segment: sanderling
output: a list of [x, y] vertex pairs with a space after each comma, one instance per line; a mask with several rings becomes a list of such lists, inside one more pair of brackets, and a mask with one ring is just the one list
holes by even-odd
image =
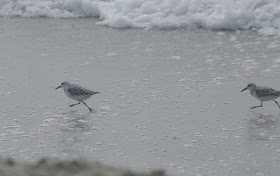
[[271, 88], [267, 87], [255, 86], [257, 85], [253, 83], [249, 83], [246, 88], [245, 88], [240, 92], [242, 92], [247, 89], [249, 89], [252, 96], [253, 96], [259, 100], [261, 101], [261, 105], [259, 106], [255, 106], [250, 109], [253, 109], [258, 107], [262, 107], [262, 102], [272, 100], [278, 105], [279, 109], [280, 107], [277, 101], [273, 99], [275, 99], [279, 97], [280, 95], [280, 91], [275, 90]]
[[98, 93], [100, 92], [95, 92], [87, 89], [79, 85], [75, 84], [70, 84], [69, 82], [65, 81], [61, 83], [62, 84], [55, 89], [62, 88], [63, 88], [66, 95], [70, 98], [78, 101], [78, 103], [70, 105], [68, 106], [72, 107], [76, 105], [80, 104], [80, 101], [81, 102], [87, 106], [90, 111], [94, 110], [88, 106], [87, 105], [83, 100], [85, 100], [89, 98], [93, 95]]

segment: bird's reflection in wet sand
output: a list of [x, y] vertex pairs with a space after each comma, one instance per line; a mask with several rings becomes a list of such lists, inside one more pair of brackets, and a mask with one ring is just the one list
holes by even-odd
[[248, 129], [249, 135], [252, 140], [263, 141], [268, 141], [272, 139], [275, 134], [277, 130], [276, 129], [278, 128], [280, 115], [266, 114], [258, 113], [252, 114], [253, 117], [249, 117], [251, 118], [248, 120]]
[[88, 113], [82, 114], [84, 113], [79, 113], [79, 111], [75, 111], [73, 110], [66, 114], [64, 119], [65, 119], [60, 126], [61, 137], [59, 141], [61, 153], [66, 156], [76, 157], [77, 156], [82, 156], [86, 154], [85, 150], [87, 138], [91, 133], [91, 127], [90, 123], [91, 114], [93, 113]]
[[67, 131], [69, 132], [74, 131], [85, 132], [89, 132], [91, 128], [90, 129], [89, 122], [89, 118], [91, 114], [92, 113], [87, 113], [85, 114], [81, 113], [80, 114], [78, 110], [72, 110], [67, 114], [65, 114], [65, 124], [63, 125], [61, 125], [61, 132], [67, 133]]

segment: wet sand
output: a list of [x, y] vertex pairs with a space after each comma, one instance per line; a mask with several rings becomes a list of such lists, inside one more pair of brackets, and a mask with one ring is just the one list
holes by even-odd
[[[67, 159], [84, 158], [91, 161], [99, 161], [106, 164], [138, 171], [150, 171], [162, 167], [171, 175], [278, 175], [280, 158], [279, 125], [280, 111], [274, 102], [265, 102], [263, 108], [253, 110], [249, 108], [260, 103], [247, 92], [240, 92], [250, 81], [260, 85], [269, 86], [280, 90], [279, 77], [280, 73], [279, 64], [279, 50], [280, 44], [278, 36], [263, 36], [251, 31], [234, 31], [176, 30], [160, 30], [114, 29], [94, 24], [97, 22], [93, 18], [78, 19], [14, 18], [1, 18], [0, 37], [0, 63], [1, 101], [0, 114], [2, 121], [0, 125], [0, 155], [24, 161], [35, 161], [45, 156]], [[67, 98], [63, 91], [54, 89], [64, 80], [81, 85], [101, 93], [86, 101], [89, 106], [95, 109], [96, 113], [89, 113], [84, 104], [71, 108], [67, 106], [76, 102]]]

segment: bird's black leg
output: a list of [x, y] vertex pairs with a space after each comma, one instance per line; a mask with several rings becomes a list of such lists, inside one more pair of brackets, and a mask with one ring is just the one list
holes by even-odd
[[70, 105], [68, 106], [72, 107], [76, 105], [80, 104], [80, 102], [75, 104]]
[[[262, 101], [260, 106], [255, 106], [250, 108], [253, 109], [258, 107], [262, 107]], [[277, 102], [277, 104], [278, 104], [278, 103]]]
[[85, 102], [81, 101], [83, 103], [87, 106], [90, 111], [95, 110], [93, 109], [88, 106], [87, 105]]
[[279, 109], [280, 107], [277, 101], [276, 100], [272, 100], [278, 105]]

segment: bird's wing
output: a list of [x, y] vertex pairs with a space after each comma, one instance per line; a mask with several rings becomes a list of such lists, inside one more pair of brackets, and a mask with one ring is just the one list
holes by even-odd
[[256, 88], [256, 93], [258, 97], [269, 96], [279, 96], [280, 94], [280, 92], [274, 89], [267, 87], [258, 87], [260, 88]]
[[83, 87], [75, 84], [71, 85], [70, 84], [67, 88], [67, 90], [68, 90], [70, 94], [75, 95], [93, 95], [94, 93], [94, 92]]

